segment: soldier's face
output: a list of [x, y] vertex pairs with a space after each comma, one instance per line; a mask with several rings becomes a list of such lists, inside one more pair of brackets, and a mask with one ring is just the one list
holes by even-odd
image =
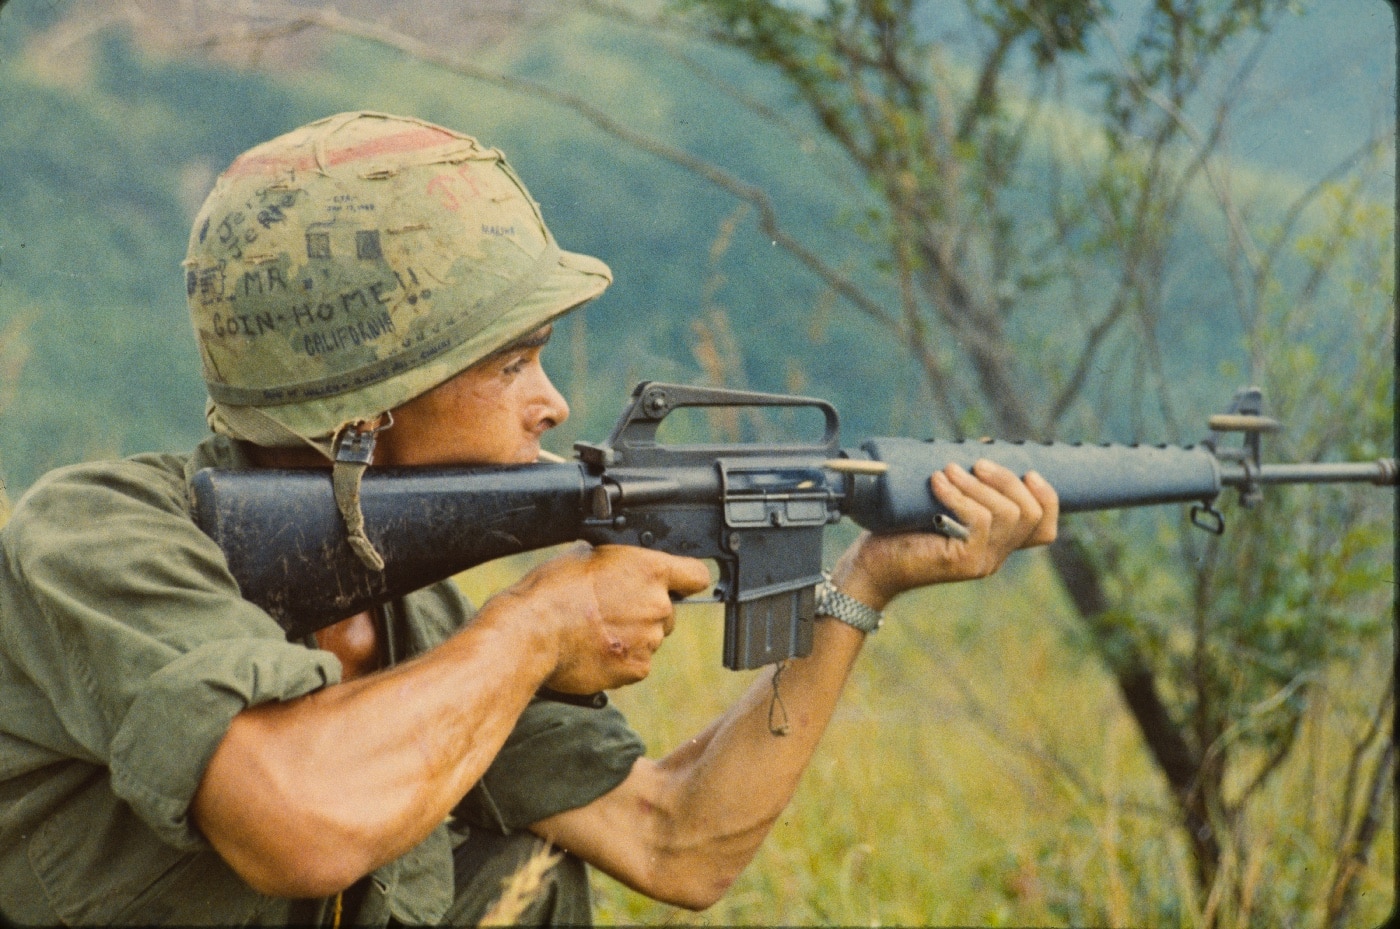
[[429, 465], [515, 464], [532, 462], [538, 457], [540, 436], [567, 419], [570, 408], [544, 372], [540, 355], [553, 329], [548, 325], [506, 349], [493, 354], [447, 382], [393, 410], [394, 426], [380, 434], [374, 464], [390, 466]]

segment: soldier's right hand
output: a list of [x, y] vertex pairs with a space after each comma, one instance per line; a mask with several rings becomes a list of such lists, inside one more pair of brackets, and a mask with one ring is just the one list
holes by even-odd
[[554, 671], [543, 683], [552, 689], [567, 693], [592, 693], [638, 682], [649, 674], [651, 657], [675, 626], [674, 599], [699, 593], [711, 584], [709, 571], [702, 561], [639, 548], [611, 545], [594, 548], [581, 543], [528, 574], [504, 593], [529, 600], [534, 613], [551, 626], [558, 652]]

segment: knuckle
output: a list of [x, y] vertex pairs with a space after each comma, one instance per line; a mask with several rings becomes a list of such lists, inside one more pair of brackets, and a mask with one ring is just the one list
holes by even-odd
[[955, 518], [965, 526], [975, 532], [985, 533], [989, 531], [994, 519], [994, 513], [988, 506], [978, 504], [968, 506], [960, 513], [955, 514]]
[[1021, 511], [1013, 505], [997, 501], [987, 507], [990, 514], [990, 524], [999, 528], [1018, 525], [1021, 521]]

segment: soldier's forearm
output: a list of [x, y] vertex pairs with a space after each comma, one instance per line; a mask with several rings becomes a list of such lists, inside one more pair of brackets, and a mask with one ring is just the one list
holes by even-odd
[[[747, 865], [794, 792], [833, 713], [864, 636], [856, 630], [835, 621], [817, 622], [813, 653], [806, 658], [789, 660], [778, 677], [779, 702], [775, 703], [771, 667], [760, 674], [750, 689], [729, 712], [660, 761], [639, 760], [624, 784], [585, 807], [557, 815], [531, 828], [636, 890], [654, 898], [691, 909], [702, 909], [716, 902]], [[786, 733], [776, 736], [772, 730], [785, 721]]]
[[487, 768], [552, 664], [527, 639], [534, 634], [505, 606], [487, 605], [472, 626], [415, 661], [283, 703], [256, 706], [238, 715], [208, 764], [191, 808], [197, 825], [230, 866], [256, 889], [276, 896], [323, 896], [339, 890], [422, 841]]

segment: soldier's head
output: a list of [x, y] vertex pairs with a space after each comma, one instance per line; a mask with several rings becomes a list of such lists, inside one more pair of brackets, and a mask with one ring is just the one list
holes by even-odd
[[265, 446], [313, 445], [331, 459], [339, 436], [420, 398], [505, 348], [535, 345], [556, 317], [599, 295], [612, 279], [608, 267], [596, 259], [559, 250], [531, 196], [499, 152], [463, 135], [419, 120], [372, 113], [345, 113], [313, 123], [243, 153], [220, 177], [194, 223], [185, 264], [188, 299], [209, 392], [208, 419], [214, 431]]

